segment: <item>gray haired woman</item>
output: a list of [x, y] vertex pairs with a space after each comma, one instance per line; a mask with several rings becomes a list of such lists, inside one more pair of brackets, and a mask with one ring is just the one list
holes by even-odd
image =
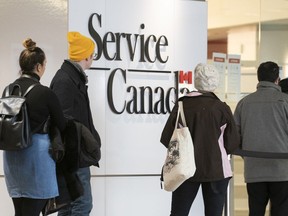
[[[194, 146], [194, 154], [190, 157], [195, 157], [196, 169], [194, 176], [182, 183], [172, 194], [171, 216], [188, 216], [192, 204], [196, 196], [201, 185], [204, 202], [206, 216], [222, 216], [223, 208], [225, 201], [227, 188], [229, 181], [232, 176], [232, 172], [228, 156], [230, 154], [240, 146], [240, 137], [237, 130], [230, 107], [219, 99], [213, 92], [217, 88], [219, 81], [219, 75], [217, 70], [213, 65], [203, 64], [197, 64], [194, 74], [195, 80], [194, 84], [197, 91], [193, 91], [178, 99], [183, 102], [184, 111], [186, 122], [192, 137]], [[170, 115], [162, 132], [161, 139], [161, 143], [167, 148], [173, 132], [178, 110], [178, 104], [177, 102]]]

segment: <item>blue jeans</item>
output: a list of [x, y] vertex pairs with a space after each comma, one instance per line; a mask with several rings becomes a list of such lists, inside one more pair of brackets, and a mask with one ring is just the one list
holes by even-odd
[[81, 182], [84, 189], [84, 193], [83, 196], [79, 197], [68, 206], [62, 209], [58, 212], [58, 216], [89, 216], [93, 206], [92, 201], [92, 196], [90, 180], [91, 178], [90, 168], [88, 167], [86, 168], [80, 168], [77, 172], [77, 174]]
[[171, 212], [170, 216], [188, 216], [192, 204], [198, 192], [200, 185], [202, 186], [202, 191], [204, 202], [205, 212], [205, 216], [222, 216], [223, 209], [227, 192], [227, 188], [230, 178], [227, 178], [219, 181], [207, 182], [194, 182], [187, 180], [175, 190], [172, 194], [172, 199]]

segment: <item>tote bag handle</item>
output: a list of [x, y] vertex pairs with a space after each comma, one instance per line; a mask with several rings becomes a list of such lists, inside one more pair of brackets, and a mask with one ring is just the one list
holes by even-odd
[[179, 121], [179, 113], [182, 120], [183, 127], [187, 127], [185, 116], [184, 111], [183, 105], [183, 101], [178, 101], [178, 109], [177, 116], [175, 124], [175, 129], [177, 128]]

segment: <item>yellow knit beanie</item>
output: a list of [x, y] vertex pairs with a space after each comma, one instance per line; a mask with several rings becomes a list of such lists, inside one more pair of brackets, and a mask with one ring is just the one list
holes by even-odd
[[95, 43], [89, 38], [83, 35], [78, 32], [68, 32], [67, 37], [69, 44], [69, 58], [73, 61], [80, 61], [85, 59], [89, 57], [93, 54], [95, 47]]

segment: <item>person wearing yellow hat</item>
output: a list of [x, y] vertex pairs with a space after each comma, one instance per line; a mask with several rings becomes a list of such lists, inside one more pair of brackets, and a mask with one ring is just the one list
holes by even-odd
[[[88, 80], [85, 71], [90, 68], [92, 64], [95, 47], [94, 41], [78, 32], [68, 32], [67, 37], [69, 45], [69, 59], [66, 59], [51, 81], [50, 88], [55, 92], [59, 99], [65, 116], [70, 117], [86, 126], [97, 140], [101, 143], [99, 135], [94, 126], [88, 97], [87, 86]], [[76, 172], [83, 187], [84, 191], [83, 195], [77, 198], [69, 197], [73, 201], [69, 205], [59, 211], [57, 216], [89, 216], [92, 209], [92, 197], [90, 180], [91, 176], [89, 166], [82, 168], [77, 167], [77, 172]], [[78, 191], [69, 191], [69, 194], [73, 193]]]
[[70, 60], [77, 62], [81, 62], [80, 61], [90, 57], [94, 52], [95, 46], [94, 42], [89, 38], [80, 34], [79, 32], [69, 32], [67, 36], [69, 44], [69, 56]]

